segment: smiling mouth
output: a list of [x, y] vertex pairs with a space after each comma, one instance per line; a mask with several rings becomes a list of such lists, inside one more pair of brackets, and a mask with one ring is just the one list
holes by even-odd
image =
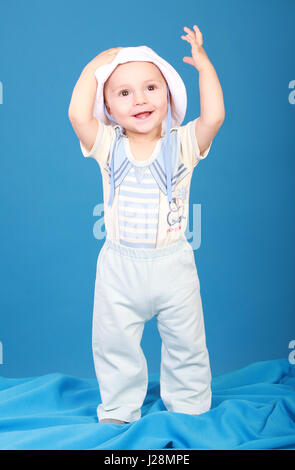
[[144, 121], [145, 120], [149, 118], [153, 112], [143, 112], [145, 113], [140, 113], [136, 115], [132, 116], [138, 120]]

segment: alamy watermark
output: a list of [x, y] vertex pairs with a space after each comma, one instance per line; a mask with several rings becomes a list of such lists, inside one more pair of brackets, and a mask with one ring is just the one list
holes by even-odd
[[288, 85], [288, 88], [293, 90], [289, 93], [288, 97], [288, 100], [291, 105], [294, 105], [295, 103], [295, 80], [291, 80]]
[[0, 365], [3, 364], [3, 346], [1, 340], [0, 343]]
[[289, 349], [291, 349], [291, 353], [290, 351], [288, 358], [289, 362], [291, 365], [295, 365], [295, 340], [291, 340], [289, 344]]
[[[175, 202], [167, 216], [168, 224], [170, 224], [170, 230], [180, 230], [183, 222], [187, 223], [185, 234], [186, 238], [191, 245], [192, 249], [196, 250], [200, 247], [201, 243], [201, 204], [192, 204], [192, 220], [190, 224], [190, 215], [188, 210], [187, 218], [187, 222], [185, 217], [182, 212], [183, 207]], [[93, 230], [94, 237], [99, 240], [105, 239], [106, 235], [104, 220], [104, 203], [100, 203], [95, 206], [93, 211], [93, 215], [100, 218], [94, 223]]]
[[3, 104], [3, 85], [1, 81], [0, 82], [0, 104]]

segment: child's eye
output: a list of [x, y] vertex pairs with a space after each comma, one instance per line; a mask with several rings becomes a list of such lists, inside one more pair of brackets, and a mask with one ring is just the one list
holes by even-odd
[[[123, 93], [127, 92], [125, 93], [128, 93], [128, 90], [123, 90], [119, 93], [119, 97], [122, 93], [123, 94], [122, 96], [126, 96], [128, 95], [124, 94]], [[152, 87], [154, 90], [156, 88], [155, 85], [149, 85], [148, 88]]]

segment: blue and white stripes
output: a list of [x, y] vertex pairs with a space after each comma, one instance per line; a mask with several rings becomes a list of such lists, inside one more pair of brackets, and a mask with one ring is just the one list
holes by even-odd
[[[132, 166], [122, 182], [119, 189], [118, 214], [119, 221], [120, 243], [127, 246], [142, 248], [155, 248], [156, 244], [158, 224], [160, 190], [148, 166], [139, 169]], [[139, 176], [140, 171], [143, 173]]]

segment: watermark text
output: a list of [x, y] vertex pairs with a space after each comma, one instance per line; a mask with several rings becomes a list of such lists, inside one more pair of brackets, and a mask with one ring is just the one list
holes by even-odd
[[291, 353], [290, 351], [288, 358], [290, 364], [294, 365], [295, 363], [295, 340], [291, 340], [289, 343], [289, 349], [291, 349]]

